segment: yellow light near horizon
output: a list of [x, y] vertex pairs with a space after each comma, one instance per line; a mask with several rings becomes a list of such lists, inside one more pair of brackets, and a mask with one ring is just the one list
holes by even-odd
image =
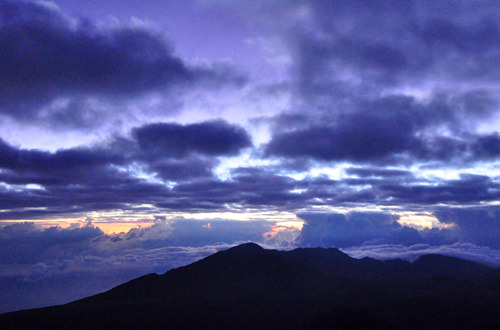
[[400, 225], [410, 227], [418, 230], [431, 229], [443, 229], [450, 228], [454, 226], [454, 224], [441, 223], [438, 218], [431, 215], [411, 214], [413, 215], [402, 215], [397, 221]]
[[103, 231], [106, 235], [110, 235], [129, 232], [132, 229], [142, 229], [150, 227], [155, 224], [152, 222], [108, 222], [103, 222], [101, 223], [92, 223], [97, 227]]
[[305, 221], [301, 220], [292, 220], [288, 221], [280, 221], [276, 223], [276, 226], [283, 227], [293, 228], [295, 229], [302, 230], [303, 227], [305, 223]]
[[[67, 220], [40, 220], [32, 221], [12, 220], [8, 220], [2, 221], [0, 225], [2, 224], [7, 225], [18, 223], [33, 223], [41, 228], [46, 229], [56, 227], [63, 229], [74, 228], [82, 228], [89, 225], [89, 222], [84, 221], [81, 219], [69, 219]], [[138, 229], [151, 227], [155, 222], [142, 222], [92, 222], [89, 226], [94, 226], [102, 230], [104, 234], [109, 235], [117, 234], [122, 233], [126, 233], [132, 229], [136, 228]]]
[[20, 220], [0, 220], [0, 226], [6, 226], [14, 224], [32, 223], [44, 229], [52, 227], [68, 228], [72, 226], [80, 227], [82, 223], [87, 223], [82, 219], [69, 218], [67, 219], [45, 220], [35, 220], [31, 219], [27, 220], [24, 219]]
[[72, 226], [72, 223], [70, 222], [59, 222], [57, 223], [48, 223], [40, 224], [40, 228], [41, 227], [45, 229], [53, 227], [58, 227], [64, 229], [66, 229]]

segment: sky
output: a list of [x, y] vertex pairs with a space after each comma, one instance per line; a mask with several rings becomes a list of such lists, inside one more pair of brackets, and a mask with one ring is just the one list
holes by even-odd
[[66, 302], [108, 289], [127, 280], [151, 272], [161, 273], [239, 243], [253, 241], [269, 248], [336, 247], [355, 257], [414, 259], [425, 253], [440, 253], [500, 266], [500, 5], [491, 0], [459, 1], [276, 0], [96, 1], [85, 0], [21, 1], [0, 0], [0, 293], [0, 312]]

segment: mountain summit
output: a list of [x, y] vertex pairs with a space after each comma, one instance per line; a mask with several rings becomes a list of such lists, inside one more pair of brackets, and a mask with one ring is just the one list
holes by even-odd
[[65, 305], [17, 312], [0, 315], [0, 329], [259, 329], [492, 329], [500, 324], [500, 316], [496, 310], [500, 303], [499, 271], [476, 263], [444, 256], [425, 256], [413, 263], [400, 260], [381, 261], [368, 258], [354, 259], [337, 249], [303, 248], [287, 251], [267, 250], [254, 243], [247, 243], [217, 253], [189, 265], [171, 270], [162, 275], [150, 274], [123, 284], [107, 292]]

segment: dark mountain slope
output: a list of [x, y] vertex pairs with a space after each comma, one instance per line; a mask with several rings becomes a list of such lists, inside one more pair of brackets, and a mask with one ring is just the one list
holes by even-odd
[[416, 260], [412, 265], [412, 267], [415, 271], [423, 273], [427, 275], [449, 275], [454, 277], [463, 279], [476, 280], [484, 276], [493, 270], [489, 267], [485, 266], [469, 261], [441, 255], [429, 254], [431, 255], [425, 255]]
[[107, 292], [65, 305], [0, 315], [0, 329], [258, 329], [424, 329], [486, 329], [500, 324], [500, 315], [492, 311], [500, 305], [500, 288], [477, 281], [481, 278], [488, 278], [494, 284], [497, 271], [478, 264], [448, 257], [430, 256], [412, 264], [404, 261], [380, 261], [368, 258], [354, 259], [336, 249], [298, 249], [291, 251], [266, 250], [255, 244], [248, 243], [217, 253], [190, 265], [171, 270], [163, 275], [147, 275], [121, 285]]

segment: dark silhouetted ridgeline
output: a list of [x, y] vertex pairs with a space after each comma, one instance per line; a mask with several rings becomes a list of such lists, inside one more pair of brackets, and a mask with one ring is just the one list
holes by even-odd
[[133, 280], [104, 293], [64, 305], [9, 313], [0, 315], [0, 329], [500, 329], [500, 270], [460, 259], [436, 255], [426, 255], [412, 263], [401, 260], [381, 261], [368, 258], [354, 259], [336, 249], [302, 248], [291, 251], [266, 250], [255, 244], [248, 243], [212, 255], [190, 265], [171, 270], [163, 275], [150, 274]]

